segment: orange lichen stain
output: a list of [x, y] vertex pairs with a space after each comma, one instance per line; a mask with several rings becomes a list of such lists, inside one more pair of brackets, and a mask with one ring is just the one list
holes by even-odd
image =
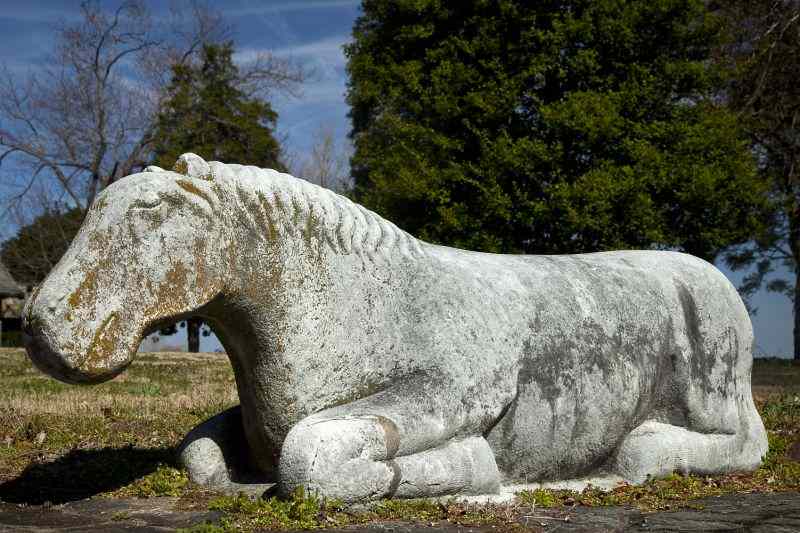
[[81, 370], [89, 375], [98, 375], [107, 372], [108, 368], [108, 362], [117, 346], [121, 330], [121, 322], [116, 311], [104, 319], [94, 336], [83, 361]]
[[210, 205], [214, 205], [211, 198], [206, 193], [189, 181], [184, 179], [177, 179], [176, 182], [177, 185], [189, 193], [196, 195], [202, 198], [207, 201]]
[[170, 288], [180, 288], [185, 289], [188, 282], [188, 277], [189, 269], [181, 262], [175, 262], [165, 275], [165, 283]]
[[198, 293], [197, 300], [204, 301], [210, 300], [220, 288], [221, 282], [210, 277], [206, 268], [207, 256], [208, 254], [206, 240], [203, 238], [197, 237], [194, 242], [193, 250], [195, 273], [195, 289]]
[[302, 232], [307, 245], [311, 246], [313, 240], [317, 240], [320, 244], [322, 241], [321, 235], [322, 224], [321, 220], [313, 210], [309, 210], [306, 220], [305, 226]]
[[263, 211], [266, 222], [265, 232], [266, 231], [267, 238], [274, 241], [279, 237], [279, 229], [273, 214], [273, 207], [262, 192], [258, 192], [257, 197]]
[[296, 229], [298, 228], [302, 219], [302, 207], [299, 201], [296, 197], [292, 196], [291, 198], [292, 210], [292, 223]]
[[189, 270], [183, 263], [177, 262], [168, 270], [163, 281], [158, 284], [155, 290], [150, 289], [154, 301], [144, 309], [143, 315], [146, 321], [158, 320], [176, 314], [187, 311], [188, 303], [187, 295], [189, 288]]
[[188, 175], [188, 165], [183, 159], [178, 159], [175, 163], [173, 167], [173, 171], [180, 174], [184, 175]]
[[96, 297], [97, 285], [97, 270], [93, 270], [86, 273], [84, 279], [75, 291], [70, 296], [68, 300], [69, 305], [73, 310], [88, 302], [93, 302]]
[[177, 261], [166, 274], [164, 281], [158, 286], [157, 297], [163, 307], [178, 310], [178, 308], [185, 306], [186, 295], [188, 288], [189, 271], [183, 263]]
[[286, 218], [287, 211], [279, 193], [275, 193], [273, 200], [273, 204], [278, 215], [282, 215]]
[[248, 208], [251, 215], [259, 227], [263, 235], [268, 239], [273, 240], [278, 237], [278, 229], [272, 216], [271, 212], [273, 208], [265, 196], [262, 192], [257, 192], [253, 200], [249, 203]]
[[97, 250], [103, 252], [107, 250], [111, 240], [108, 232], [104, 231], [93, 231], [89, 236], [89, 246], [91, 250]]

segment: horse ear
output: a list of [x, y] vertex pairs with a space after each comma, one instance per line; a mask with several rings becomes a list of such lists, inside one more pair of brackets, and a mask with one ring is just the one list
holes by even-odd
[[198, 155], [191, 153], [185, 153], [179, 157], [173, 167], [174, 171], [185, 176], [202, 179], [210, 181], [214, 179], [210, 165]]
[[147, 166], [144, 170], [144, 172], [152, 173], [153, 172], [165, 172], [164, 169], [154, 165], [149, 165], [151, 166]]

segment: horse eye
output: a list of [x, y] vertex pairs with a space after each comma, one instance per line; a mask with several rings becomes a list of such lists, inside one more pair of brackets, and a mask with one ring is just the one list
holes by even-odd
[[159, 206], [162, 202], [162, 198], [158, 196], [152, 196], [150, 197], [141, 198], [136, 200], [131, 204], [131, 208], [140, 209], [152, 209]]

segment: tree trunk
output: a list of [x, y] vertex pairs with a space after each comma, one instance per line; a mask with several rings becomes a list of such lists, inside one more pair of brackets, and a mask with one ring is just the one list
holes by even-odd
[[[789, 202], [787, 203], [786, 212], [788, 216], [788, 242], [790, 250], [794, 260], [794, 289], [793, 312], [794, 323], [793, 336], [793, 357], [796, 362], [800, 360], [800, 207], [793, 194], [789, 194]], [[793, 172], [789, 171], [788, 176], [787, 183], [792, 183]], [[788, 188], [790, 192], [792, 188]]]
[[202, 323], [202, 320], [198, 318], [191, 318], [187, 320], [187, 339], [188, 351], [192, 353], [196, 353], [200, 351], [200, 331]]

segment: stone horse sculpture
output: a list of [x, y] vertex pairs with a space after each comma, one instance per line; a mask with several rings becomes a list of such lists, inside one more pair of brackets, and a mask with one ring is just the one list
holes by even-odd
[[300, 486], [351, 502], [381, 498], [497, 493], [503, 485], [595, 475], [616, 476], [634, 482], [679, 471], [707, 474], [756, 469], [767, 448], [765, 430], [753, 403], [750, 386], [752, 331], [748, 315], [734, 287], [710, 264], [686, 254], [657, 251], [630, 251], [558, 256], [493, 255], [438, 246], [419, 241], [376, 214], [332, 192], [276, 171], [206, 161], [186, 153], [171, 172], [153, 167], [115, 183], [97, 197], [70, 249], [28, 301], [24, 319], [28, 353], [38, 368], [67, 383], [94, 383], [110, 379], [129, 366], [145, 333], [193, 314], [204, 318], [219, 335], [233, 366], [241, 405], [206, 422], [187, 436], [180, 453], [194, 480], [220, 487], [241, 473], [273, 475], [284, 494]]

